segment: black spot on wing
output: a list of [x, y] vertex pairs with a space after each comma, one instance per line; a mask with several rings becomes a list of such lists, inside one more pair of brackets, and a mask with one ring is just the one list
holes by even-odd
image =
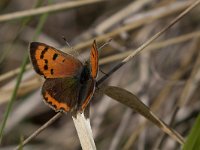
[[44, 59], [45, 63], [44, 70], [48, 70], [48, 60], [46, 59]]
[[48, 64], [48, 60], [46, 58], [45, 60], [44, 58], [45, 64]]
[[45, 63], [44, 70], [48, 70], [48, 65], [46, 64]]
[[43, 51], [41, 52], [40, 59], [43, 59], [44, 58], [44, 54], [47, 52], [48, 48], [49, 47], [45, 47]]
[[53, 56], [53, 60], [57, 60], [55, 59], [59, 56], [58, 55], [56, 52]]
[[50, 72], [51, 72], [51, 76], [52, 75], [54, 74], [54, 70], [52, 68]]

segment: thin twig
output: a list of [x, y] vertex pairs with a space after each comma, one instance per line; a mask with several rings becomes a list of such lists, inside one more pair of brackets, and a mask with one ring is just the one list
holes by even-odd
[[[25, 146], [24, 145], [26, 144], [30, 141], [40, 133], [50, 125], [56, 120], [60, 117], [61, 117], [62, 113], [60, 112], [55, 115], [48, 121], [38, 129], [25, 140], [19, 145]], [[19, 146], [18, 146], [13, 150], [18, 150], [19, 148]]]
[[[172, 38], [166, 40], [153, 43], [147, 47], [147, 48], [143, 50], [145, 51], [149, 51], [148, 52], [156, 50], [162, 48], [169, 46], [170, 46], [183, 42], [190, 40], [194, 38], [200, 37], [200, 31], [196, 31], [186, 34], [182, 35]], [[132, 53], [133, 49], [130, 49], [125, 52], [117, 54], [110, 56], [100, 59], [99, 64], [102, 65], [115, 61], [120, 60], [126, 57]]]
[[152, 37], [137, 49], [131, 54], [123, 60], [122, 61], [122, 62], [117, 65], [107, 73], [108, 74], [104, 76], [97, 82], [97, 86], [105, 80], [112, 74], [120, 68], [130, 60], [137, 55], [143, 50], [150, 44], [154, 41], [160, 36], [167, 30], [183, 17], [190, 11], [200, 3], [200, 0], [197, 0], [196, 2], [192, 4], [185, 10], [173, 20], [159, 32]]

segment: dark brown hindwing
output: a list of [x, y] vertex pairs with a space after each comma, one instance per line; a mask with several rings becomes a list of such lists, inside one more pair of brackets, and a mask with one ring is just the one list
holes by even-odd
[[46, 103], [48, 103], [54, 110], [59, 111], [63, 110], [67, 112], [68, 111], [70, 111], [76, 109], [78, 104], [78, 99], [81, 85], [80, 87], [80, 84], [78, 78], [72, 77], [68, 77], [64, 78], [60, 78], [50, 79], [46, 79], [42, 88], [42, 94]]

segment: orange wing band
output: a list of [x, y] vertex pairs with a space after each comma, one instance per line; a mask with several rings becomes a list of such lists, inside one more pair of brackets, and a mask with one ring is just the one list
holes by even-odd
[[95, 89], [95, 80], [92, 80], [89, 91], [88, 92], [86, 98], [83, 103], [81, 107], [81, 111], [82, 111], [86, 108], [94, 93]]
[[70, 107], [65, 103], [61, 103], [59, 102], [50, 95], [49, 95], [47, 91], [44, 95], [44, 97], [45, 103], [46, 103], [52, 108], [56, 111], [63, 111], [67, 112], [70, 111]]
[[91, 50], [90, 57], [91, 71], [91, 76], [94, 78], [96, 78], [98, 73], [98, 52], [96, 44], [96, 43], [95, 39]]

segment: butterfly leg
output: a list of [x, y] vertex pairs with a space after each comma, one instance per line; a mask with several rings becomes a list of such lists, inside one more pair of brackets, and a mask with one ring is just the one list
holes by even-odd
[[105, 75], [108, 76], [107, 73], [106, 73], [99, 68], [99, 71]]

